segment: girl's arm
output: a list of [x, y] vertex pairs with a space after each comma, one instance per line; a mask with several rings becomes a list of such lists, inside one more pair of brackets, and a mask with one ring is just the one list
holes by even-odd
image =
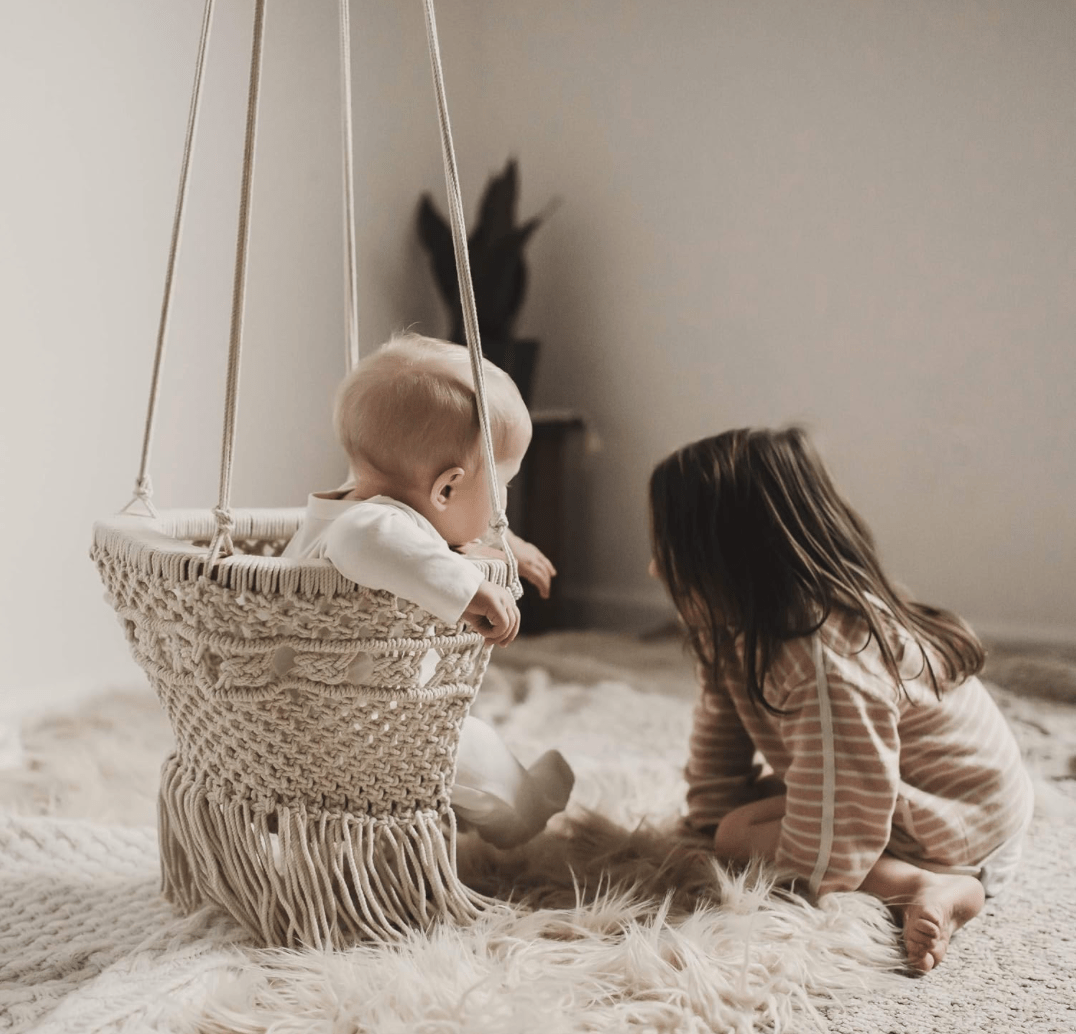
[[726, 813], [759, 796], [754, 784], [762, 766], [755, 763], [755, 748], [737, 713], [727, 692], [700, 667], [701, 692], [695, 707], [685, 777], [688, 783], [687, 800], [688, 813], [686, 823], [691, 830], [712, 833]]
[[857, 889], [888, 844], [900, 780], [897, 702], [875, 692], [870, 693], [830, 674], [827, 688], [829, 718], [820, 704], [818, 687], [812, 679], [781, 705], [789, 712], [782, 724], [781, 735], [792, 760], [785, 776], [787, 793], [776, 858], [779, 869], [804, 879], [813, 893]]

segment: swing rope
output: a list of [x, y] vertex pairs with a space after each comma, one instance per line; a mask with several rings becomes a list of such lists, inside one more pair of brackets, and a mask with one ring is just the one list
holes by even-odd
[[342, 131], [344, 234], [346, 352], [346, 368], [349, 373], [358, 364], [360, 357], [358, 323], [357, 249], [354, 182], [354, 145], [352, 91], [352, 72], [350, 38], [350, 0], [339, 0], [339, 26], [341, 59]]
[[234, 276], [228, 361], [225, 391], [225, 407], [218, 503], [213, 512], [217, 522], [217, 530], [210, 544], [207, 564], [212, 567], [218, 557], [231, 555], [233, 551], [231, 534], [234, 524], [230, 503], [243, 331], [251, 201], [251, 186], [253, 178], [264, 30], [265, 0], [255, 0], [254, 24], [251, 56]]
[[[208, 549], [208, 566], [233, 553], [231, 494], [245, 307], [251, 202], [264, 36], [265, 0], [255, 0], [240, 198], [225, 392], [218, 502], [213, 512], [217, 527]], [[425, 21], [440, 131], [446, 187], [466, 338], [476, 398], [492, 516], [490, 523], [508, 562], [508, 585], [517, 599], [522, 593], [517, 562], [507, 540], [508, 522], [500, 497], [486, 392], [478, 320], [471, 273], [460, 184], [449, 118], [433, 0], [424, 0]], [[149, 464], [166, 339], [174, 287], [174, 274], [182, 230], [214, 1], [206, 0], [174, 222], [146, 421], [141, 462], [134, 497], [123, 512], [140, 500], [154, 518]], [[354, 148], [349, 0], [339, 0], [342, 107], [341, 120], [343, 179], [346, 352], [348, 371], [358, 362], [357, 259], [354, 180]]]
[[132, 499], [120, 512], [129, 512], [136, 503], [141, 502], [150, 516], [155, 518], [159, 515], [152, 501], [153, 490], [149, 470], [165, 346], [168, 334], [174, 286], [174, 276], [181, 239], [183, 220], [188, 194], [188, 186], [204, 79], [205, 59], [211, 34], [212, 19], [215, 0], [206, 0], [204, 11], [182, 160], [177, 200], [175, 208], [151, 381], [139, 470]]
[[466, 340], [470, 358], [483, 444], [492, 517], [489, 526], [497, 536], [508, 563], [508, 586], [517, 600], [522, 594], [517, 562], [507, 540], [508, 520], [501, 503], [485, 388], [483, 364], [478, 321], [470, 267], [464, 214], [458, 172], [449, 119], [433, 0], [424, 0], [427, 39], [435, 90], [450, 219]]

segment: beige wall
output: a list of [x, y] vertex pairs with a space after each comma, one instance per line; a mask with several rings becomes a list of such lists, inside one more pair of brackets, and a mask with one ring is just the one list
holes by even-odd
[[529, 208], [557, 194], [564, 202], [535, 244], [533, 286], [525, 324], [547, 343], [538, 401], [588, 411], [607, 447], [585, 469], [587, 559], [573, 562], [574, 591], [613, 617], [647, 616], [656, 595], [646, 576], [645, 480], [654, 461], [680, 443], [732, 426], [803, 421], [815, 430], [839, 480], [874, 528], [891, 572], [927, 600], [956, 608], [985, 630], [1076, 637], [1076, 409], [1072, 393], [1076, 362], [1076, 61], [1076, 5], [1057, 2], [714, 2], [502, 3], [483, 3], [482, 153], [491, 165], [510, 150], [519, 154]]
[[[32, 4], [4, 4], [0, 49], [0, 137], [5, 141], [0, 177], [0, 324], [7, 390], [0, 411], [5, 539], [10, 543], [0, 607], [3, 665], [0, 711], [138, 678], [87, 555], [92, 521], [126, 504], [134, 481], [202, 9], [201, 0], [111, 0], [106, 4], [37, 0]], [[329, 0], [271, 0], [268, 6], [263, 92], [254, 191], [248, 309], [233, 500], [238, 505], [291, 505], [343, 473], [328, 421], [328, 401], [344, 362], [337, 5]], [[152, 471], [161, 506], [211, 506], [215, 502], [249, 42], [249, 4], [220, 0], [217, 7]], [[443, 182], [420, 6], [370, 2], [354, 4], [358, 136], [363, 336], [379, 340], [397, 325], [438, 313], [410, 222], [418, 194]], [[466, 53], [468, 32], [454, 49]]]
[[[537, 403], [583, 409], [604, 442], [604, 451], [582, 458], [565, 587], [591, 614], [633, 622], [660, 615], [660, 598], [646, 578], [645, 479], [653, 462], [678, 443], [731, 425], [805, 420], [816, 430], [840, 480], [875, 528], [892, 571], [927, 599], [958, 608], [985, 628], [1075, 636], [1073, 406], [1076, 75], [1069, 51], [1076, 11], [1070, 3], [768, 3], [440, 0], [438, 10], [468, 213], [486, 176], [514, 152], [522, 163], [524, 212], [562, 201], [532, 247], [532, 289], [520, 329], [544, 340]], [[25, 696], [135, 677], [86, 555], [91, 520], [126, 503], [133, 478], [200, 16], [200, 0], [113, 0], [108, 5], [41, 0], [6, 7], [0, 45], [4, 162], [0, 164], [0, 320], [8, 387], [2, 412], [5, 531], [12, 548], [3, 598], [4, 694]], [[327, 0], [270, 2], [235, 497], [237, 504], [289, 504], [340, 472], [324, 408], [342, 361], [340, 189], [337, 141], [336, 4]], [[436, 333], [445, 327], [411, 223], [418, 194], [443, 187], [419, 3], [354, 2], [362, 335], [367, 344], [408, 323]], [[244, 4], [220, 2], [154, 469], [161, 505], [213, 504], [247, 43]]]

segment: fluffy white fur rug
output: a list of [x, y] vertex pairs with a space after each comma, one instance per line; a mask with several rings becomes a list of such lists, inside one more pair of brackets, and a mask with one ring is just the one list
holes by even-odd
[[[49, 716], [26, 725], [24, 764], [0, 776], [0, 975], [0, 1030], [92, 1030], [265, 1034], [422, 1031], [426, 1034], [465, 1034], [641, 1030], [682, 1031], [830, 1030], [852, 1032], [1076, 1029], [1064, 1007], [1072, 973], [1041, 960], [1055, 924], [1076, 920], [1070, 866], [1072, 799], [1061, 783], [1076, 746], [1076, 725], [1070, 705], [1004, 699], [1044, 789], [1044, 806], [1058, 821], [1043, 824], [1035, 879], [1063, 895], [1044, 927], [1032, 896], [1015, 901], [1019, 927], [1006, 928], [1005, 911], [991, 909], [958, 936], [942, 969], [921, 981], [902, 975], [899, 937], [882, 905], [860, 894], [830, 895], [814, 905], [774, 888], [765, 871], [730, 874], [701, 851], [673, 850], [670, 831], [683, 797], [681, 777], [692, 690], [689, 666], [675, 645], [577, 633], [518, 643], [488, 679], [478, 706], [527, 762], [551, 745], [565, 751], [579, 780], [570, 811], [528, 847], [505, 853], [468, 839], [461, 846], [461, 870], [468, 882], [505, 902], [469, 928], [442, 926], [396, 947], [360, 946], [339, 954], [255, 950], [217, 913], [177, 919], [156, 895], [153, 807], [159, 762], [168, 749], [169, 731], [148, 692], [119, 694], [92, 703], [76, 716]], [[1015, 948], [1019, 996], [983, 1013], [1005, 977], [988, 971], [978, 999], [967, 998], [963, 1026], [946, 1009], [1021, 934], [1040, 957], [1034, 966]]]

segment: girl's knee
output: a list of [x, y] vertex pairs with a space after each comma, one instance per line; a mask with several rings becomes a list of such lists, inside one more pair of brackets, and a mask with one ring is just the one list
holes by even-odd
[[734, 856], [744, 842], [749, 824], [745, 808], [738, 808], [726, 814], [719, 823], [715, 832], [713, 842], [714, 850], [718, 855], [728, 857]]
[[781, 795], [757, 800], [732, 810], [721, 819], [714, 834], [714, 851], [720, 856], [733, 859], [749, 857], [753, 853], [767, 853], [776, 837], [777, 827], [785, 812], [785, 797]]

